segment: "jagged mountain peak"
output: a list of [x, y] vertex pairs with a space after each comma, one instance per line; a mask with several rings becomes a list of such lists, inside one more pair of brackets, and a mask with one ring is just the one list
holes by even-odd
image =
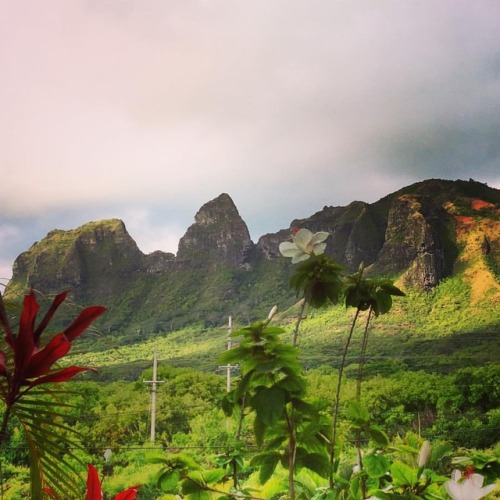
[[223, 193], [216, 198], [203, 205], [195, 216], [195, 221], [180, 240], [177, 257], [178, 262], [188, 263], [209, 261], [236, 266], [243, 265], [247, 259], [248, 250], [253, 246], [247, 226], [241, 217], [231, 197], [227, 193]]
[[207, 225], [229, 220], [234, 219], [241, 219], [237, 209], [231, 197], [226, 193], [222, 193], [216, 198], [204, 204], [200, 209], [195, 216], [195, 224]]

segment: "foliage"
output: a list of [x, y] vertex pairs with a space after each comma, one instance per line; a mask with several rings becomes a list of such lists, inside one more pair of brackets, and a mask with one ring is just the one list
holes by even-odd
[[220, 361], [229, 364], [239, 362], [241, 366], [241, 376], [237, 385], [225, 399], [224, 409], [229, 416], [236, 408], [243, 416], [247, 410], [252, 411], [254, 416], [253, 426], [256, 441], [259, 451], [251, 460], [251, 465], [260, 467], [260, 483], [265, 483], [272, 475], [279, 464], [290, 472], [288, 484], [291, 496], [295, 495], [295, 472], [303, 468], [311, 469], [321, 475], [327, 476], [329, 472], [328, 460], [323, 452], [327, 441], [324, 434], [326, 426], [317, 408], [305, 401], [306, 387], [298, 359], [298, 350], [293, 346], [282, 343], [279, 337], [284, 333], [283, 329], [270, 326], [269, 321], [256, 323], [233, 333], [233, 337], [241, 337], [239, 345], [221, 356]]
[[38, 325], [35, 320], [40, 309], [33, 291], [25, 297], [19, 321], [18, 334], [14, 333], [0, 294], [0, 321], [5, 335], [4, 339], [5, 347], [0, 353], [0, 391], [4, 406], [3, 419], [0, 431], [0, 450], [5, 443], [9, 421], [13, 417], [19, 421], [24, 431], [30, 459], [31, 489], [31, 498], [40, 498], [45, 487], [67, 494], [75, 491], [78, 487], [78, 472], [69, 461], [60, 458], [65, 455], [78, 459], [69, 449], [77, 444], [67, 435], [72, 431], [63, 421], [65, 404], [60, 397], [64, 392], [56, 391], [48, 384], [67, 381], [88, 368], [74, 366], [53, 370], [52, 366], [70, 350], [72, 342], [98, 317], [106, 311], [103, 307], [95, 306], [84, 309], [72, 323], [61, 333], [55, 335], [42, 347], [42, 335], [59, 306], [66, 299], [66, 292], [56, 296], [52, 304]]
[[[448, 298], [470, 298], [470, 286], [460, 277], [445, 281], [427, 296], [410, 290], [403, 304], [392, 297], [406, 295], [390, 280], [364, 276], [364, 268], [343, 279], [340, 266], [323, 252], [324, 235], [316, 239], [309, 232], [306, 239], [287, 248], [298, 263], [290, 283], [302, 300], [295, 330], [271, 325], [276, 309], [264, 320], [233, 331], [234, 346], [219, 357], [219, 364], [239, 367], [239, 375], [224, 398], [224, 383], [220, 375], [164, 365], [157, 372], [161, 381], [156, 424], [158, 444], [146, 445], [149, 418], [146, 380], [152, 377], [148, 368], [137, 382], [100, 383], [97, 379], [72, 384], [76, 392], [58, 391], [44, 382], [64, 381], [78, 371], [68, 366], [54, 371], [51, 366], [68, 351], [72, 340], [86, 328], [100, 309], [86, 311], [55, 340], [41, 342], [41, 334], [64, 297], [58, 296], [37, 329], [34, 325], [38, 308], [33, 295], [26, 299], [18, 336], [12, 335], [5, 310], [1, 314], [7, 341], [1, 363], [5, 405], [2, 440], [5, 463], [3, 474], [16, 489], [27, 457], [33, 470], [34, 453], [52, 456], [52, 463], [45, 459], [42, 479], [32, 476], [32, 492], [44, 488], [48, 496], [73, 495], [79, 486], [72, 483], [82, 463], [100, 463], [105, 477], [102, 486], [94, 466], [88, 466], [87, 498], [115, 495], [119, 498], [135, 498], [136, 491], [129, 484], [143, 484], [137, 498], [156, 498], [162, 490], [168, 498], [209, 499], [247, 498], [334, 499], [445, 499], [446, 489], [456, 499], [471, 477], [477, 494], [491, 491], [500, 474], [498, 452], [485, 449], [497, 445], [500, 422], [498, 384], [499, 364], [453, 369], [437, 369], [435, 360], [411, 365], [404, 359], [369, 362], [368, 335], [373, 339], [370, 357], [388, 348], [387, 332], [404, 317], [408, 331], [423, 312], [406, 303], [421, 305], [426, 315], [449, 316], [453, 308]], [[202, 337], [215, 352], [224, 344], [222, 332], [202, 328], [170, 333], [156, 340], [167, 359], [174, 335], [183, 340], [186, 358], [195, 354]], [[329, 364], [304, 372], [299, 355], [313, 348], [322, 352]], [[22, 428], [29, 434], [28, 457], [21, 449]], [[445, 338], [432, 342], [450, 356]], [[138, 348], [137, 360], [152, 348], [150, 342]], [[300, 352], [296, 345], [298, 326], [303, 326]], [[346, 315], [337, 304], [343, 296], [345, 307], [355, 311]], [[418, 342], [407, 334], [408, 350], [419, 346]], [[296, 308], [279, 317], [284, 326]], [[141, 368], [139, 364], [122, 375], [125, 379]], [[458, 321], [469, 321], [459, 307]], [[323, 335], [310, 336], [312, 324]], [[391, 319], [379, 322], [391, 310], [396, 312]], [[25, 427], [19, 427], [8, 415], [13, 414]], [[327, 349], [338, 351], [334, 362]], [[303, 315], [306, 304], [312, 308], [307, 317]], [[326, 311], [313, 310], [331, 304]], [[396, 342], [406, 335], [404, 327]], [[410, 371], [425, 365], [428, 370]], [[345, 340], [338, 333], [348, 330]], [[103, 449], [108, 450], [103, 464]], [[469, 450], [478, 445], [482, 451]]]

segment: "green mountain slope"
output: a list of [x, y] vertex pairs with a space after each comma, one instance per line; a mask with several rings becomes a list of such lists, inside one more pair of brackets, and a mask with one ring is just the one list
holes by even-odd
[[[281, 311], [280, 321], [292, 328], [296, 312], [294, 295], [287, 286], [294, 266], [279, 255], [278, 244], [291, 236], [288, 229], [262, 236], [256, 244], [251, 241], [246, 226], [229, 196], [224, 194], [202, 206], [180, 243], [178, 256], [158, 251], [148, 255], [142, 254], [120, 220], [93, 222], [71, 231], [53, 231], [17, 258], [6, 298], [15, 303], [31, 285], [47, 297], [69, 288], [73, 302], [65, 305], [56, 319], [61, 326], [77, 307], [94, 303], [106, 306], [109, 312], [95, 324], [99, 332], [89, 332], [78, 342], [82, 351], [100, 352], [97, 359], [101, 365], [140, 364], [151, 357], [149, 344], [158, 343], [164, 359], [176, 365], [192, 365], [213, 370], [218, 355], [225, 347], [226, 325], [229, 315], [238, 326], [263, 318], [275, 303]], [[373, 327], [373, 362], [382, 363], [399, 352], [417, 352], [434, 341], [444, 360], [448, 354], [452, 364], [460, 362], [453, 343], [470, 346], [467, 363], [486, 363], [498, 353], [500, 294], [499, 274], [500, 250], [500, 191], [474, 181], [448, 181], [431, 179], [402, 189], [372, 204], [354, 202], [346, 207], [327, 207], [306, 219], [294, 220], [290, 226], [330, 232], [326, 251], [345, 266], [346, 273], [352, 272], [364, 261], [368, 273], [390, 276], [407, 292], [407, 298], [398, 299], [391, 316], [378, 318]], [[324, 311], [309, 312], [301, 336], [304, 357], [309, 365], [334, 364], [351, 320], [341, 306]], [[414, 367], [423, 366], [425, 361], [412, 361], [406, 356], [401, 362]]]

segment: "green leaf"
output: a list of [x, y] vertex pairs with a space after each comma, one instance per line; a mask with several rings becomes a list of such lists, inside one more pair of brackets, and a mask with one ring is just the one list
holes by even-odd
[[364, 425], [368, 424], [369, 420], [369, 412], [361, 403], [357, 402], [351, 402], [348, 409], [348, 414], [351, 419], [355, 422], [360, 425]]
[[157, 463], [165, 464], [167, 461], [166, 457], [162, 455], [147, 455], [145, 459], [146, 462], [148, 463], [159, 464]]
[[203, 478], [202, 474], [198, 472], [192, 472], [182, 483], [181, 489], [183, 494], [188, 496], [188, 498], [198, 499], [202, 500], [211, 498], [211, 494], [206, 489], [206, 485]]
[[158, 481], [158, 485], [163, 491], [168, 492], [173, 492], [177, 490], [178, 484], [180, 480], [181, 475], [179, 470], [169, 470], [164, 472], [159, 476]]
[[396, 296], [406, 296], [406, 294], [398, 288], [391, 283], [387, 283], [380, 286], [385, 290], [385, 291], [391, 295]]
[[295, 465], [297, 470], [303, 467], [308, 469], [312, 471], [325, 478], [329, 477], [330, 469], [330, 463], [329, 459], [325, 454], [315, 453], [309, 453], [297, 459]]
[[223, 352], [219, 357], [218, 363], [223, 364], [234, 364], [238, 362], [244, 358], [245, 353], [245, 349], [242, 347], [236, 347], [229, 350]]
[[266, 425], [273, 425], [281, 418], [285, 404], [285, 393], [281, 388], [277, 387], [265, 388], [259, 388], [250, 401], [250, 406], [257, 412], [257, 418]]
[[234, 403], [233, 402], [228, 395], [225, 395], [222, 399], [221, 403], [221, 407], [223, 411], [226, 416], [231, 416], [233, 412], [234, 407]]
[[391, 465], [390, 469], [393, 480], [394, 486], [412, 486], [416, 484], [418, 479], [417, 476], [417, 471], [412, 469], [407, 465], [401, 462], [396, 462]]
[[350, 482], [350, 492], [353, 500], [362, 500], [363, 497], [361, 485], [361, 478], [358, 474], [358, 476], [353, 477]]
[[173, 454], [171, 461], [176, 463], [176, 467], [179, 468], [184, 468], [192, 470], [198, 470], [199, 466], [192, 458], [187, 455], [183, 454], [175, 454], [174, 456]]
[[374, 497], [380, 500], [408, 500], [408, 497], [406, 496], [393, 493], [389, 493], [379, 490], [374, 493]]
[[227, 475], [227, 471], [225, 469], [221, 468], [216, 468], [218, 469], [214, 469], [207, 471], [205, 471], [202, 473], [205, 483], [217, 483], [224, 479]]
[[392, 307], [392, 299], [391, 295], [383, 290], [379, 290], [375, 293], [375, 297], [377, 305], [378, 313], [383, 314], [387, 313]]
[[368, 454], [363, 457], [363, 464], [368, 475], [373, 478], [379, 478], [385, 475], [389, 471], [390, 465], [389, 461], [382, 455]]
[[384, 431], [379, 428], [375, 426], [370, 426], [369, 431], [370, 438], [378, 445], [383, 447], [388, 446], [390, 441], [388, 436]]
[[267, 427], [261, 419], [255, 417], [253, 426], [256, 443], [259, 448], [263, 445], [264, 437]]
[[262, 485], [271, 477], [275, 470], [281, 458], [281, 454], [275, 451], [268, 452], [260, 453], [251, 458], [250, 465], [260, 467], [259, 474], [259, 479]]

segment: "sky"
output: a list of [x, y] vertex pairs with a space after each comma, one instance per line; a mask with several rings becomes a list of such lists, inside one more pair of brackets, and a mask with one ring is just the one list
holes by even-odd
[[293, 219], [307, 217], [327, 206], [343, 206], [355, 200], [373, 202], [402, 187], [427, 178], [474, 179], [500, 189], [500, 1], [494, 0], [103, 0], [1, 0], [0, 15], [0, 283], [7, 283], [16, 257], [53, 229], [72, 229], [92, 220], [120, 218], [144, 254], [157, 250], [173, 252], [201, 206], [224, 192], [230, 194], [255, 242], [262, 235], [288, 227]]

